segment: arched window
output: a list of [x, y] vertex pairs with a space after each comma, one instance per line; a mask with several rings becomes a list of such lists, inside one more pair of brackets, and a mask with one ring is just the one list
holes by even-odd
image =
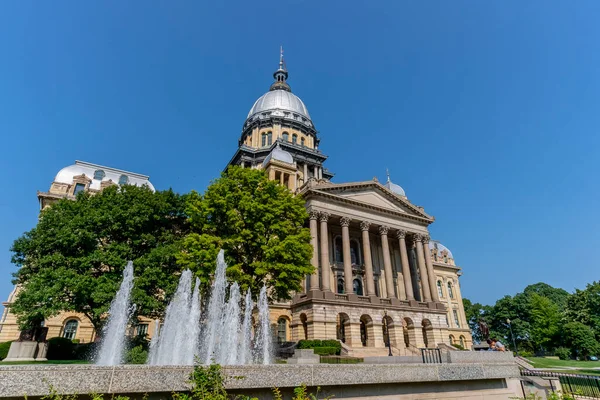
[[443, 294], [442, 283], [441, 281], [437, 281], [437, 286], [438, 294], [439, 298], [443, 298]]
[[74, 195], [76, 195], [80, 192], [81, 192], [85, 190], [85, 184], [80, 183], [76, 183], [74, 190]]
[[363, 294], [363, 290], [362, 283], [360, 280], [361, 279], [354, 279], [353, 282], [353, 289], [354, 293], [360, 296], [364, 295]]
[[71, 340], [75, 339], [77, 331], [78, 325], [78, 321], [73, 319], [66, 321], [64, 326], [63, 331], [62, 337]]
[[454, 336], [453, 335], [449, 335], [449, 341], [451, 345], [453, 345], [455, 340]]
[[305, 139], [303, 136], [301, 139], [301, 145], [304, 146], [305, 146]]
[[278, 343], [282, 343], [286, 341], [287, 339], [287, 320], [282, 317], [278, 319], [278, 324], [277, 337]]
[[289, 141], [289, 136], [288, 132], [283, 132], [282, 137], [283, 140], [285, 141]]
[[272, 143], [272, 132], [269, 131], [267, 134], [267, 144], [270, 146]]
[[339, 278], [337, 282], [337, 292], [341, 294], [344, 293], [344, 280], [341, 278]]
[[460, 328], [460, 324], [458, 314], [458, 312], [455, 308], [453, 311], [454, 320], [455, 322], [455, 326], [458, 328]]
[[128, 183], [129, 181], [129, 180], [127, 175], [121, 175], [119, 179], [119, 185], [124, 185]]
[[266, 140], [267, 134], [263, 132], [262, 134], [261, 145], [263, 147], [267, 146], [266, 145]]
[[102, 170], [96, 170], [94, 173], [94, 179], [98, 180], [102, 180], [105, 176], [105, 172]]
[[361, 263], [359, 245], [358, 241], [357, 241], [353, 239], [350, 242], [351, 262], [354, 265], [360, 265]]
[[464, 336], [461, 335], [459, 339], [460, 339], [460, 346], [464, 348], [465, 348], [465, 340]]
[[297, 144], [297, 136], [298, 135], [294, 134], [292, 136], [292, 142], [293, 144]]
[[451, 300], [452, 298], [453, 300], [454, 296], [452, 284], [451, 282], [448, 282], [448, 294]]

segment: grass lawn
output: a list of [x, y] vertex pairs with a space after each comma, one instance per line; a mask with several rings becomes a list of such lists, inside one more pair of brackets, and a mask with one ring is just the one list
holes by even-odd
[[575, 370], [569, 369], [571, 370], [554, 370], [551, 372], [563, 373], [570, 374], [587, 375], [600, 376], [600, 370], [584, 369], [579, 369]]
[[562, 360], [539, 357], [529, 357], [527, 358], [534, 367], [539, 368], [552, 368], [571, 367], [575, 367], [583, 369], [596, 368], [596, 367], [600, 368], [600, 361], [584, 361], [566, 360]]
[[60, 365], [69, 364], [89, 364], [90, 362], [86, 360], [50, 360], [48, 361], [36, 361], [14, 362], [0, 362], [0, 367], [6, 365], [53, 365], [62, 364]]

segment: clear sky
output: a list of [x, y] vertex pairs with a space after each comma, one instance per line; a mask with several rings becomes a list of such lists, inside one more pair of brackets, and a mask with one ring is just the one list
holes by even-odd
[[330, 157], [325, 165], [336, 174], [335, 182], [384, 179], [388, 167], [393, 181], [403, 186], [409, 199], [437, 218], [431, 229], [432, 237], [450, 248], [463, 271], [463, 296], [486, 304], [541, 280], [570, 291], [600, 277], [598, 252], [600, 241], [599, 181], [600, 117], [600, 1], [360, 1], [168, 1], [39, 2], [26, 0], [0, 4], [0, 188], [0, 297], [4, 302], [11, 289], [10, 245], [14, 239], [35, 225], [39, 208], [35, 191], [46, 191], [57, 172], [77, 159], [146, 174], [158, 189], [201, 190], [222, 171], [235, 151], [244, 120], [255, 99], [267, 91], [278, 62], [279, 45], [284, 46], [292, 91], [303, 99], [321, 136], [321, 150]]

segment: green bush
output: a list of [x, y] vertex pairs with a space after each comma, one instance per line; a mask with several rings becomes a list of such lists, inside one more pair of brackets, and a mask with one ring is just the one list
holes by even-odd
[[6, 358], [8, 354], [10, 347], [13, 341], [10, 341], [6, 342], [0, 343], [0, 361]]
[[126, 354], [125, 361], [127, 364], [145, 364], [148, 356], [148, 352], [140, 345], [131, 348]]
[[75, 358], [75, 344], [69, 339], [59, 337], [55, 337], [48, 340], [48, 345], [47, 360], [71, 360]]
[[353, 357], [349, 357], [329, 356], [322, 356], [320, 359], [320, 363], [333, 364], [354, 364], [361, 363], [365, 362], [363, 358]]
[[321, 354], [316, 351], [316, 349], [321, 348], [335, 348], [335, 352], [331, 354], [335, 354], [339, 355], [341, 352], [341, 343], [336, 340], [299, 340], [297, 347], [299, 349], [314, 349], [316, 354]]
[[531, 351], [525, 350], [521, 350], [523, 351], [519, 351], [519, 356], [527, 358], [529, 357], [533, 357], [534, 355], [535, 354]]
[[335, 355], [337, 350], [335, 347], [317, 347], [313, 349], [315, 354], [322, 355]]
[[74, 359], [79, 360], [92, 360], [96, 350], [97, 344], [95, 343], [86, 343], [84, 344], [77, 344], [74, 349]]
[[566, 360], [570, 359], [571, 352], [568, 348], [562, 347], [560, 347], [556, 349], [554, 353], [561, 360]]
[[452, 346], [459, 350], [465, 350], [464, 347], [457, 343], [453, 343]]

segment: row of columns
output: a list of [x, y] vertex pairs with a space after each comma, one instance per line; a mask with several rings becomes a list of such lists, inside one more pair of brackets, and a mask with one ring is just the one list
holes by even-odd
[[[309, 290], [322, 290], [326, 292], [331, 291], [330, 266], [329, 256], [328, 229], [329, 213], [309, 210], [309, 224], [313, 249], [312, 264], [315, 268], [315, 273], [311, 274]], [[412, 232], [411, 236], [416, 246], [417, 262], [421, 277], [424, 301], [439, 301], [435, 275], [428, 245], [430, 237]], [[372, 224], [368, 221], [361, 221], [360, 226], [362, 237], [366, 285], [366, 296], [376, 296], [374, 280], [369, 231]], [[352, 220], [343, 216], [340, 220], [342, 232], [343, 260], [345, 289], [346, 293], [353, 293], [353, 286], [349, 227]], [[406, 241], [407, 231], [397, 229], [396, 234], [399, 243], [404, 286], [407, 300], [415, 300], [415, 289], [412, 284]], [[378, 226], [378, 232], [381, 237], [387, 296], [391, 298], [395, 297], [395, 293], [390, 250], [388, 240], [389, 226]], [[320, 250], [321, 267], [321, 288], [319, 288], [319, 254]], [[320, 247], [318, 239], [320, 235]]]

